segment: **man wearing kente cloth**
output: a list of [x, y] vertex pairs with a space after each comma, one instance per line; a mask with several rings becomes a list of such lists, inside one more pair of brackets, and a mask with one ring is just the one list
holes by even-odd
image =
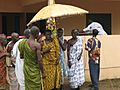
[[30, 33], [30, 36], [28, 40], [26, 39], [27, 40], [22, 40], [19, 45], [18, 47], [20, 52], [20, 57], [23, 58], [24, 58], [24, 64], [23, 69], [24, 69], [25, 85], [25, 90], [43, 90], [41, 79], [41, 73], [43, 78], [45, 77], [45, 76], [41, 60], [41, 48], [40, 44], [35, 41], [35, 39], [37, 39], [39, 35], [39, 28], [35, 26], [32, 26]]
[[53, 37], [52, 32], [51, 30], [47, 30], [45, 31], [45, 35], [46, 39], [42, 42], [42, 60], [44, 67], [46, 75], [46, 77], [43, 81], [44, 90], [57, 90], [57, 89], [59, 90], [61, 82], [61, 72], [59, 60], [60, 54], [60, 49], [58, 41], [56, 37]]
[[22, 39], [24, 38], [18, 40], [14, 45], [12, 51], [12, 57], [14, 57], [16, 62], [15, 65], [15, 71], [16, 77], [18, 81], [19, 86], [19, 90], [24, 90], [25, 86], [24, 88], [24, 76], [23, 69], [24, 59], [21, 59], [20, 57], [20, 53], [18, 47], [20, 42], [25, 39], [28, 39], [30, 35], [29, 36], [30, 32], [30, 29], [25, 29], [24, 34], [26, 38]]
[[5, 44], [8, 42], [5, 40], [5, 35], [4, 34], [0, 34], [0, 90], [3, 89], [1, 90], [6, 90], [6, 56], [8, 56], [9, 55], [6, 50], [5, 48]]
[[15, 62], [16, 62], [14, 58], [13, 56], [12, 58], [12, 50], [14, 45], [19, 39], [19, 34], [14, 32], [11, 34], [11, 39], [12, 39], [7, 45], [6, 47], [7, 51], [10, 55], [11, 56], [7, 57], [6, 62], [8, 63], [9, 62], [11, 63], [7, 64], [7, 77], [8, 75], [7, 80], [9, 84], [9, 90], [18, 90], [19, 86], [18, 87], [18, 83], [15, 72]]

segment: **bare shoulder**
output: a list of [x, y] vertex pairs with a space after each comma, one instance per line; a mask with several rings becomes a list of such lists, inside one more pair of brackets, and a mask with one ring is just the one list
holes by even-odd
[[39, 49], [41, 48], [41, 44], [37, 42], [36, 41], [35, 46], [38, 50]]

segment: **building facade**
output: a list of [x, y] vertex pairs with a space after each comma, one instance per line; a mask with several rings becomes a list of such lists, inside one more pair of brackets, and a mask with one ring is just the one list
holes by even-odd
[[[65, 28], [65, 35], [70, 35], [71, 30], [75, 28], [78, 28], [82, 30], [84, 28], [89, 24], [89, 21], [97, 21], [101, 23], [105, 29], [108, 34], [114, 34], [112, 35], [120, 34], [120, 11], [119, 13], [120, 5], [120, 0], [83, 0], [56, 0], [56, 3], [65, 4], [76, 6], [87, 10], [89, 11], [89, 14], [85, 15], [78, 15], [66, 18], [57, 18], [57, 27], [60, 27]], [[24, 28], [25, 30], [27, 24], [38, 11], [45, 6], [47, 6], [47, 4], [48, 0], [1, 0], [0, 7], [0, 33], [5, 33], [6, 35], [10, 35], [13, 31], [18, 33], [23, 34]]]

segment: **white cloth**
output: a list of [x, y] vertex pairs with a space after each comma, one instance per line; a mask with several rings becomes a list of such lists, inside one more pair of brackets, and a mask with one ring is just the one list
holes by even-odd
[[15, 69], [15, 73], [18, 80], [18, 82], [20, 86], [20, 90], [25, 90], [24, 87], [24, 77], [23, 68], [24, 60], [22, 59], [20, 59], [20, 53], [18, 47], [19, 43], [24, 39], [21, 39], [15, 43], [12, 50], [12, 56], [16, 57]]
[[68, 69], [68, 77], [71, 88], [77, 88], [77, 87], [82, 85], [85, 81], [84, 72], [84, 66], [83, 59], [82, 55], [80, 60], [78, 60], [78, 59], [83, 47], [82, 46], [83, 42], [82, 38], [79, 38], [76, 43], [72, 46], [70, 48], [70, 61], [72, 65], [70, 66], [72, 67]]
[[101, 24], [97, 22], [92, 22], [92, 23], [87, 26], [87, 27], [83, 29], [83, 31], [88, 32], [92, 32], [93, 29], [97, 29], [99, 31], [98, 35], [107, 35], [107, 34], [104, 30]]

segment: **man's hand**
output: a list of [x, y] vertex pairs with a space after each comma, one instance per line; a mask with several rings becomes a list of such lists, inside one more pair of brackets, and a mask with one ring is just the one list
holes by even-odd
[[13, 56], [9, 59], [14, 62], [16, 61], [16, 57]]
[[10, 54], [6, 52], [4, 53], [6, 57], [7, 55], [9, 58]]
[[42, 73], [42, 78], [45, 79], [46, 78], [46, 74], [44, 73]]
[[85, 49], [87, 49], [87, 44], [85, 42]]
[[56, 65], [60, 64], [59, 63], [59, 60], [57, 58]]
[[68, 65], [70, 69], [72, 65], [70, 61], [68, 61]]
[[44, 50], [43, 53], [44, 54], [45, 53], [49, 53], [51, 50], [51, 48], [48, 48]]
[[5, 52], [6, 53], [0, 53], [0, 59], [7, 56], [8, 57], [10, 57], [10, 54]]

